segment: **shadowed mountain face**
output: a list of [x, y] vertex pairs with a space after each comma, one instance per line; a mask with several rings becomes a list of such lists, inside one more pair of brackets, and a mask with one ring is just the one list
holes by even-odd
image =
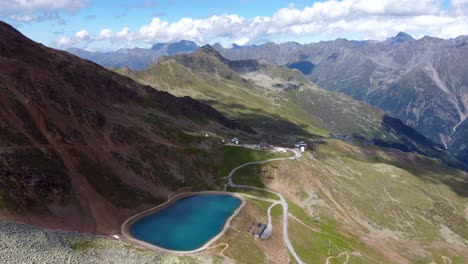
[[121, 222], [137, 209], [163, 201], [173, 189], [209, 179], [209, 174], [195, 173], [201, 161], [199, 156], [192, 150], [188, 156], [186, 149], [192, 140], [192, 131], [222, 135], [226, 133], [235, 133], [237, 126], [210, 106], [187, 97], [179, 98], [143, 85], [65, 52], [51, 49], [30, 40], [8, 25], [0, 21], [0, 211], [3, 219], [16, 219], [42, 225], [92, 232], [106, 233], [118, 229]]
[[365, 101], [394, 115], [432, 140], [445, 146], [466, 162], [466, 141], [459, 136], [467, 133], [466, 126], [462, 125], [468, 116], [468, 54], [468, 36], [462, 36], [455, 39], [446, 40], [428, 37], [416, 40], [406, 33], [401, 33], [385, 41], [363, 41], [359, 42], [340, 39], [304, 45], [280, 44], [269, 43], [258, 46], [247, 46], [234, 49], [224, 49], [218, 45], [214, 46], [222, 55], [231, 60], [252, 59], [264, 59], [277, 64], [299, 69], [311, 80], [326, 89], [345, 93], [356, 99]]
[[68, 52], [83, 58], [94, 62], [105, 67], [115, 68], [126, 67], [133, 69], [144, 69], [161, 56], [174, 55], [181, 53], [189, 53], [195, 51], [199, 48], [197, 44], [191, 41], [181, 40], [182, 41], [171, 43], [158, 43], [154, 45], [149, 49], [140, 48], [126, 49], [122, 49], [112, 52], [93, 52], [77, 48], [71, 48], [67, 49]]

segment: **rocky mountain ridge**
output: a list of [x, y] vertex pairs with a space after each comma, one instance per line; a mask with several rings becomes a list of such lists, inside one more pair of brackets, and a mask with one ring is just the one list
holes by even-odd
[[468, 35], [446, 40], [427, 36], [417, 40], [403, 32], [384, 41], [351, 41], [344, 39], [301, 45], [288, 43], [280, 44], [268, 43], [261, 45], [239, 47], [235, 49], [225, 49], [218, 45], [214, 46], [225, 57], [232, 60], [253, 59], [264, 59], [279, 65], [284, 65], [301, 70], [308, 78], [323, 88], [344, 93], [389, 112], [431, 139], [449, 149], [463, 160], [468, 161], [466, 141], [454, 135], [466, 134], [465, 126], [460, 126], [468, 117], [468, 80], [465, 74], [468, 70]]

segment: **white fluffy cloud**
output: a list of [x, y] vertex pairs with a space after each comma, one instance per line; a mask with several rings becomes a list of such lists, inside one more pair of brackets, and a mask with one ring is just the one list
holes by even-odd
[[269, 41], [294, 40], [305, 41], [312, 39], [331, 39], [342, 37], [357, 39], [384, 39], [395, 34], [400, 31], [405, 31], [416, 36], [430, 35], [447, 38], [468, 34], [468, 13], [466, 13], [468, 0], [451, 0], [449, 9], [443, 9], [443, 0], [418, 0], [404, 1], [382, 0], [327, 0], [320, 2], [316, 2], [302, 9], [298, 9], [293, 5], [279, 10], [269, 17], [244, 18], [238, 15], [218, 15], [203, 19], [182, 18], [178, 21], [170, 23], [158, 17], [153, 18], [148, 24], [141, 26], [138, 30], [132, 31], [127, 27], [117, 32], [104, 28], [99, 34], [93, 35], [86, 34], [86, 38], [80, 37], [77, 32], [75, 36], [68, 37], [68, 42], [62, 37], [56, 41], [57, 46], [62, 47], [79, 44], [85, 46], [91, 43], [107, 41], [116, 45], [134, 46], [149, 45], [159, 42], [175, 41], [183, 39], [193, 40], [199, 44], [219, 42], [226, 44], [234, 42], [238, 44], [245, 44]]
[[223, 15], [221, 16], [213, 16], [207, 19], [201, 19], [183, 18], [180, 20], [171, 24], [158, 18], [153, 18], [150, 24], [142, 26], [137, 33], [138, 37], [146, 41], [153, 42], [155, 38], [164, 41], [171, 41], [181, 39], [189, 39], [194, 40], [200, 43], [206, 43], [211, 41], [212, 39], [232, 36], [232, 32], [241, 31], [243, 27], [247, 25], [249, 21], [237, 15]]
[[90, 36], [89, 35], [88, 31], [84, 30], [80, 30], [82, 31], [77, 32], [75, 35], [76, 38], [80, 40], [85, 40], [89, 39]]
[[51, 13], [59, 11], [74, 12], [86, 6], [88, 0], [0, 0], [0, 16], [7, 18], [14, 21], [25, 22], [29, 22], [35, 20], [45, 19], [50, 18], [57, 18], [57, 15], [51, 15]]

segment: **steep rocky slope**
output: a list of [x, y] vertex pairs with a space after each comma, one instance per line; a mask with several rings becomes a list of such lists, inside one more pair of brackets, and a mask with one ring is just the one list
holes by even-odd
[[[200, 173], [199, 164], [208, 158], [203, 151], [193, 152], [191, 142], [196, 141], [199, 133], [221, 136], [236, 132], [237, 125], [209, 106], [187, 97], [180, 98], [140, 85], [129, 79], [65, 52], [51, 49], [31, 41], [7, 24], [0, 24], [0, 218], [30, 222], [36, 224], [92, 232], [109, 233], [119, 229], [121, 222], [133, 212], [165, 200], [171, 190], [190, 184], [208, 181], [213, 175]], [[204, 147], [209, 148], [213, 143], [207, 142]]]
[[406, 123], [434, 141], [443, 145], [466, 161], [466, 155], [458, 143], [451, 143], [457, 134], [465, 134], [465, 127], [460, 125], [468, 117], [468, 82], [466, 78], [468, 54], [468, 37], [464, 36], [448, 40], [426, 37], [416, 40], [407, 34], [399, 33], [398, 35], [385, 41], [351, 41], [340, 39], [304, 45], [278, 44], [269, 43], [258, 46], [239, 47], [235, 49], [223, 49], [220, 45], [215, 46], [227, 59], [264, 59], [277, 64], [299, 69], [313, 81], [324, 88], [345, 93], [356, 99], [365, 101], [384, 110], [401, 119]]

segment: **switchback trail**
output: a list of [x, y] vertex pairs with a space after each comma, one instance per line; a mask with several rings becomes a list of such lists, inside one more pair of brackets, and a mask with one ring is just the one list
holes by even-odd
[[223, 249], [218, 253], [221, 257], [225, 258], [228, 263], [234, 263], [233, 260], [224, 255], [224, 251], [228, 249], [229, 248], [229, 244], [225, 243], [220, 243], [222, 244], [218, 244], [214, 246], [212, 246], [206, 249], [212, 249], [216, 248], [220, 246], [223, 246]]
[[250, 165], [258, 164], [262, 164], [275, 161], [289, 160], [293, 160], [302, 156], [298, 150], [292, 150], [295, 154], [293, 157], [277, 158], [261, 161], [253, 162], [249, 162], [241, 165], [233, 169], [228, 175], [228, 184], [230, 187], [241, 188], [246, 188], [264, 191], [274, 194], [280, 198], [280, 202], [282, 206], [283, 210], [283, 240], [292, 256], [293, 256], [297, 263], [302, 264], [304, 263], [300, 258], [296, 252], [289, 239], [288, 228], [288, 205], [285, 199], [282, 194], [266, 189], [252, 186], [244, 185], [238, 185], [233, 182], [232, 177], [236, 171], [243, 167]]
[[338, 253], [340, 254], [336, 256], [329, 256], [326, 261], [326, 264], [330, 264], [331, 259], [339, 259], [342, 255], [346, 255], [346, 259], [344, 263], [343, 261], [343, 264], [347, 264], [349, 260], [349, 256], [348, 252], [345, 251], [345, 252]]

